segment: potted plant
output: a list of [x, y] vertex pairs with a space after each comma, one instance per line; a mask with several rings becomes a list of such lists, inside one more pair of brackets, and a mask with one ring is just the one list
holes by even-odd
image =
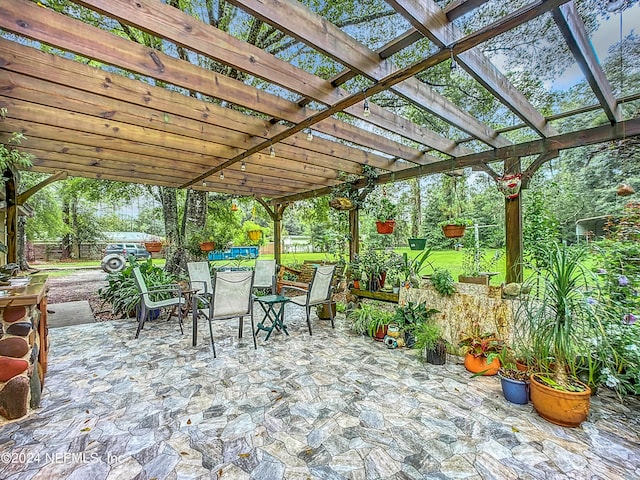
[[500, 362], [499, 358], [505, 346], [504, 341], [500, 339], [496, 333], [488, 332], [481, 332], [480, 327], [478, 322], [473, 322], [472, 327], [469, 333], [462, 332], [458, 346], [463, 348], [465, 352], [464, 365], [467, 370], [473, 373], [481, 375], [496, 375], [500, 367]]
[[553, 423], [571, 427], [580, 425], [588, 416], [590, 404], [591, 388], [577, 378], [580, 371], [589, 379], [593, 379], [599, 368], [597, 358], [605, 356], [609, 345], [605, 330], [602, 325], [608, 314], [603, 301], [599, 303], [598, 278], [581, 262], [588, 251], [584, 248], [573, 248], [555, 245], [551, 251], [545, 267], [527, 280], [532, 293], [522, 299], [516, 317], [518, 329], [525, 332], [540, 371], [531, 375], [531, 401], [538, 414]]
[[528, 371], [517, 368], [513, 354], [510, 348], [505, 347], [499, 357], [501, 367], [498, 372], [498, 376], [500, 379], [502, 391], [506, 400], [512, 403], [519, 404], [528, 404], [530, 396], [530, 383]]
[[445, 365], [447, 356], [447, 346], [446, 342], [442, 337], [442, 328], [433, 321], [427, 321], [418, 324], [413, 331], [415, 338], [415, 348], [424, 353], [424, 357], [427, 363], [438, 365]]
[[425, 238], [410, 238], [408, 239], [409, 245], [411, 250], [424, 250], [426, 247], [427, 239]]
[[462, 273], [458, 277], [458, 281], [464, 283], [469, 283], [485, 285], [489, 284], [490, 274], [503, 255], [502, 251], [496, 250], [491, 258], [487, 258], [483, 249], [478, 244], [473, 248], [464, 250], [463, 254], [462, 269]]
[[460, 217], [452, 218], [437, 224], [442, 228], [443, 233], [446, 238], [459, 238], [464, 236], [467, 226], [473, 225], [473, 221], [469, 219]]
[[362, 251], [356, 258], [356, 264], [358, 269], [361, 273], [362, 277], [368, 279], [368, 289], [371, 291], [377, 291], [384, 286], [388, 269], [397, 264], [399, 256], [390, 250], [379, 249], [369, 246]]
[[382, 342], [387, 332], [387, 327], [391, 320], [392, 314], [373, 305], [368, 303], [361, 303], [358, 307], [350, 312], [347, 318], [350, 322], [350, 328], [354, 333], [361, 334], [366, 334], [378, 341]]
[[373, 211], [376, 222], [376, 229], [379, 234], [392, 234], [395, 227], [395, 218], [397, 214], [397, 209], [396, 205], [392, 203], [386, 195], [382, 195], [380, 199], [374, 206]]
[[431, 275], [430, 280], [432, 284], [435, 289], [439, 293], [444, 296], [449, 296], [456, 292], [455, 282], [449, 270], [438, 268], [440, 269], [435, 269], [434, 273]]
[[430, 261], [429, 258], [431, 254], [431, 248], [410, 259], [406, 252], [403, 253], [399, 269], [403, 276], [405, 285], [406, 287], [408, 285], [415, 288], [419, 288], [420, 284], [420, 279], [426, 268], [429, 267], [433, 270], [433, 265]]
[[243, 230], [246, 234], [249, 240], [249, 243], [253, 245], [258, 245], [263, 235], [263, 230], [261, 226], [255, 222], [251, 221], [252, 220], [248, 220], [243, 223]]
[[438, 313], [438, 310], [431, 308], [428, 309], [424, 303], [419, 304], [409, 301], [404, 305], [396, 307], [392, 319], [404, 332], [406, 346], [412, 348], [415, 342], [414, 333], [413, 333], [419, 324], [424, 323], [432, 316], [436, 313]]

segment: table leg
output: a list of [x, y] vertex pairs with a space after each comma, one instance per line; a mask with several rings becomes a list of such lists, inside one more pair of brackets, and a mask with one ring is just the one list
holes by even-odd
[[197, 342], [197, 332], [198, 306], [198, 302], [197, 295], [193, 294], [192, 297], [192, 314], [193, 318], [192, 323], [192, 346], [196, 346]]

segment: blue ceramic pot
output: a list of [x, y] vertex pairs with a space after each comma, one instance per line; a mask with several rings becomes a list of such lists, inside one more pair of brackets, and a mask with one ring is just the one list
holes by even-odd
[[526, 381], [514, 380], [500, 376], [501, 384], [504, 396], [509, 401], [516, 404], [527, 404], [530, 398], [529, 389], [529, 382]]

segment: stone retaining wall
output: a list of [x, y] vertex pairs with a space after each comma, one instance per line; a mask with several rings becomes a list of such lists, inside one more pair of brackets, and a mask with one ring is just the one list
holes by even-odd
[[455, 283], [457, 293], [451, 296], [443, 296], [436, 291], [429, 281], [424, 280], [420, 288], [401, 289], [399, 304], [404, 305], [410, 301], [417, 303], [426, 303], [427, 307], [439, 310], [434, 318], [443, 331], [443, 337], [453, 346], [457, 347], [461, 332], [469, 332], [473, 323], [478, 322], [481, 332], [495, 332], [509, 344], [512, 338], [514, 314], [517, 308], [517, 300], [506, 299], [502, 298], [502, 287], [462, 283]]
[[42, 342], [47, 342], [46, 333], [42, 339], [39, 331], [41, 317], [39, 308], [35, 305], [27, 306], [11, 306], [0, 309], [0, 416], [10, 420], [24, 416], [28, 413], [29, 407], [34, 408], [39, 406], [46, 365], [39, 361]]

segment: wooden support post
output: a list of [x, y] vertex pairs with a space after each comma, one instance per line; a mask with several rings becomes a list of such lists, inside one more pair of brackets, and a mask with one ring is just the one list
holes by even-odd
[[[523, 237], [522, 220], [521, 191], [520, 194], [514, 198], [510, 199], [505, 199], [506, 260], [506, 283], [522, 283], [523, 279], [523, 268], [522, 264], [523, 256]], [[506, 175], [520, 173], [520, 159], [517, 158], [505, 160], [504, 171]]]
[[281, 235], [283, 214], [288, 204], [276, 204], [272, 209], [270, 206], [264, 199], [256, 196], [255, 198], [265, 209], [273, 221], [274, 227], [274, 257], [278, 265], [281, 265], [282, 245], [282, 239]]
[[349, 211], [349, 229], [350, 233], [349, 246], [349, 261], [352, 262], [355, 260], [355, 256], [359, 253], [359, 207]]
[[6, 239], [7, 253], [6, 259], [7, 263], [17, 263], [17, 233], [18, 209], [16, 189], [15, 173], [9, 168], [4, 171], [5, 181], [6, 206]]
[[278, 265], [282, 264], [281, 263], [282, 247], [282, 223], [283, 213], [287, 205], [285, 204], [279, 204], [275, 206], [274, 211], [275, 214], [273, 218], [274, 224], [274, 257]]

